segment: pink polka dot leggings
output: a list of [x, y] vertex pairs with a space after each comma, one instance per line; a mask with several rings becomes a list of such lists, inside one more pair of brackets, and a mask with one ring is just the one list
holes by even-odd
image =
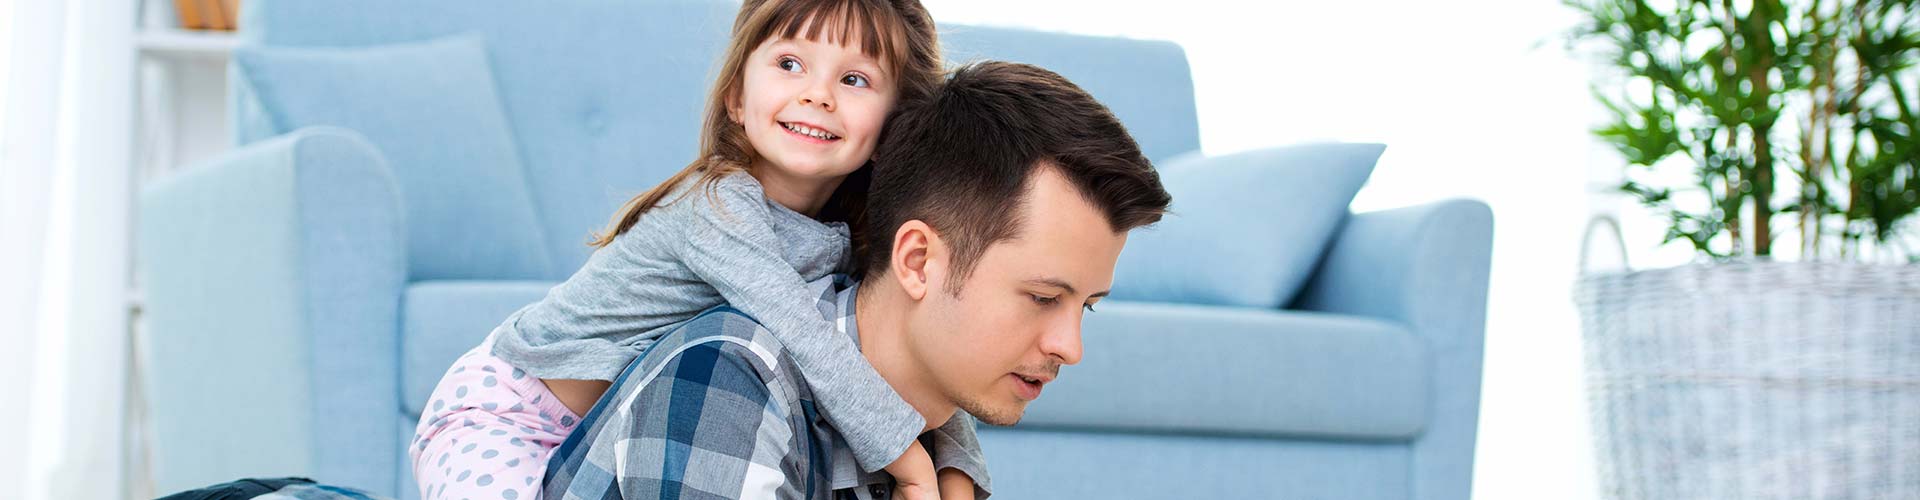
[[560, 402], [540, 380], [491, 355], [492, 336], [456, 360], [433, 391], [409, 449], [413, 471], [423, 500], [447, 499], [494, 500], [537, 500], [548, 456], [581, 420]]

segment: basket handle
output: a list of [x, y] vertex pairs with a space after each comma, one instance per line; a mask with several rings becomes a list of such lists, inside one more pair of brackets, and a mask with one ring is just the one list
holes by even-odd
[[1584, 231], [1581, 243], [1578, 267], [1579, 274], [1584, 275], [1588, 273], [1589, 261], [1594, 235], [1597, 230], [1604, 228], [1613, 231], [1614, 241], [1618, 247], [1622, 270], [1631, 270], [1623, 234], [1616, 217], [1608, 214], [1597, 214], [1591, 218]]

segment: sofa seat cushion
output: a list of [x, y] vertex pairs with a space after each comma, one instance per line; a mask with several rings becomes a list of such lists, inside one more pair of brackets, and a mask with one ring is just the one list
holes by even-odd
[[1008, 498], [1066, 499], [1245, 499], [1268, 498], [1362, 500], [1405, 500], [1426, 497], [1414, 496], [1411, 443], [1360, 441], [1332, 441], [1043, 430], [1011, 430], [982, 426], [978, 438], [989, 457], [993, 485]]
[[1109, 301], [1100, 304], [1084, 319], [1082, 363], [1062, 368], [1059, 378], [1044, 389], [1042, 398], [1030, 404], [1019, 427], [1285, 437], [1319, 437], [1392, 440], [1419, 436], [1429, 416], [1429, 355], [1424, 343], [1403, 325], [1360, 317], [1266, 309]]
[[[1108, 301], [1086, 317], [1083, 333], [1084, 355], [1080, 364], [1063, 368], [1060, 378], [1046, 387], [1043, 397], [1030, 405], [1020, 427], [1179, 433], [1404, 440], [1419, 435], [1429, 414], [1426, 379], [1429, 363], [1424, 345], [1402, 325], [1359, 317], [1265, 309]], [[418, 418], [436, 383], [456, 358], [475, 346], [512, 312], [543, 297], [557, 283], [533, 281], [435, 281], [411, 285], [404, 296], [401, 364], [403, 407], [409, 417]]]
[[410, 285], [404, 294], [402, 309], [401, 350], [401, 387], [402, 407], [408, 416], [417, 420], [438, 381], [458, 357], [476, 346], [511, 313], [542, 298], [557, 283], [544, 281], [426, 281]]

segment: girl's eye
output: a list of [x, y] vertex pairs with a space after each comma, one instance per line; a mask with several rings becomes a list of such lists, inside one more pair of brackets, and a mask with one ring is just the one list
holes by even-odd
[[795, 59], [791, 57], [781, 57], [777, 62], [778, 67], [789, 72], [798, 72], [802, 69], [800, 63]]
[[842, 78], [842, 83], [851, 86], [859, 88], [865, 88], [871, 84], [866, 77], [858, 74], [848, 74]]
[[1049, 306], [1054, 304], [1058, 301], [1058, 297], [1044, 297], [1037, 295], [1030, 295], [1035, 303], [1042, 306]]

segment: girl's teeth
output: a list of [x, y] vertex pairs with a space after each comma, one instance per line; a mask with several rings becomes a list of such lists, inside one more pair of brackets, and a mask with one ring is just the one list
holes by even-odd
[[811, 137], [824, 140], [830, 140], [838, 137], [820, 130], [795, 124], [784, 124], [787, 129], [794, 132]]

